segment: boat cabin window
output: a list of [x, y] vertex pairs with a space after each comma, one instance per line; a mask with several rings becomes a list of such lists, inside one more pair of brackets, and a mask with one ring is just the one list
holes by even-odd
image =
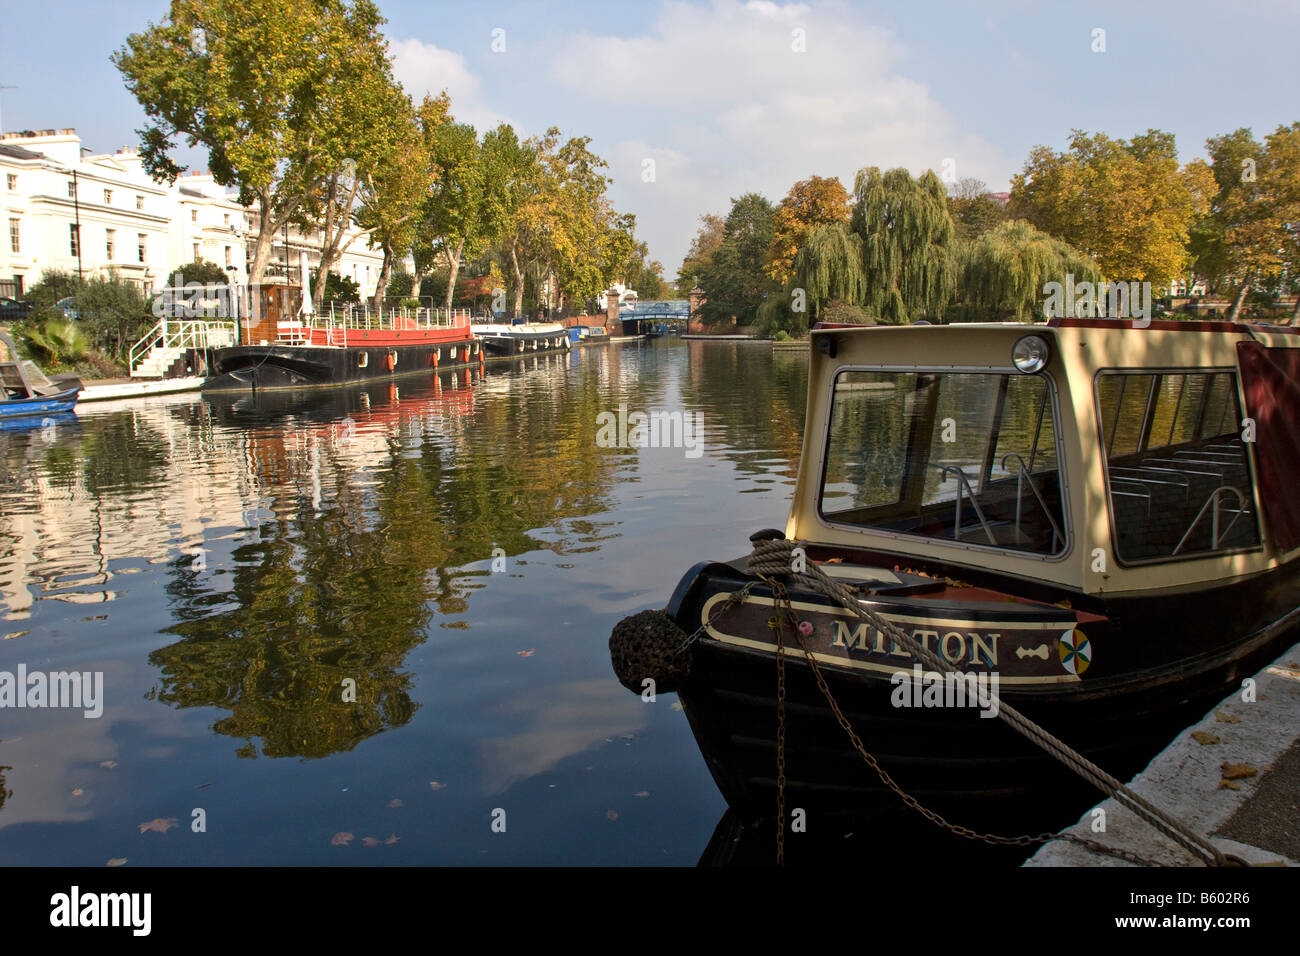
[[1050, 379], [1041, 375], [970, 372], [843, 371], [835, 381], [819, 508], [825, 520], [872, 530], [1045, 555], [1062, 555], [1067, 548], [1062, 485], [1058, 462], [1056, 411]]
[[1234, 371], [1180, 371], [1134, 373], [1117, 371], [1098, 374], [1096, 386], [1102, 448], [1105, 457], [1113, 543], [1118, 560], [1127, 564], [1184, 558], [1259, 546], [1260, 536], [1254, 506], [1252, 475], [1241, 432], [1242, 420]]

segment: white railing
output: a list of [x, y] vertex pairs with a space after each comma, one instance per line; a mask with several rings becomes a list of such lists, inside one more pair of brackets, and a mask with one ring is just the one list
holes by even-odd
[[329, 345], [345, 345], [348, 330], [368, 331], [387, 330], [464, 328], [470, 324], [471, 312], [467, 309], [448, 310], [419, 307], [401, 307], [378, 310], [371, 309], [368, 304], [344, 305], [328, 303], [328, 312], [322, 310], [320, 314], [300, 315], [277, 323], [279, 340], [295, 343], [313, 340], [312, 331], [322, 331]]
[[157, 347], [181, 350], [188, 348], [218, 348], [233, 345], [235, 341], [235, 323], [230, 321], [185, 320], [162, 318], [131, 349], [129, 355], [129, 367], [133, 370]]

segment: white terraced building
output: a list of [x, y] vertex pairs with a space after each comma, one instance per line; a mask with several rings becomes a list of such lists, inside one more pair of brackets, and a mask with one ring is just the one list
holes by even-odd
[[[116, 272], [148, 294], [162, 286], [175, 268], [201, 258], [228, 270], [243, 285], [256, 239], [257, 216], [206, 173], [184, 174], [173, 185], [158, 184], [147, 175], [137, 151], [124, 147], [113, 154], [88, 154], [73, 128], [0, 134], [0, 295], [20, 296], [48, 270], [62, 270], [90, 277]], [[312, 268], [319, 262], [320, 234], [304, 234], [291, 228], [286, 237], [283, 231], [275, 236], [267, 282], [299, 281], [299, 252], [306, 251]], [[359, 282], [361, 296], [373, 295], [382, 264], [382, 252], [368, 248], [365, 234], [358, 231], [333, 271]]]

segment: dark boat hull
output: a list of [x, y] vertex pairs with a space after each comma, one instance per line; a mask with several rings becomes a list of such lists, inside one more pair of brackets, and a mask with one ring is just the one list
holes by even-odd
[[476, 365], [482, 360], [481, 344], [466, 340], [453, 343], [338, 348], [328, 347], [279, 345], [259, 346], [238, 346], [216, 350], [211, 365], [214, 377], [203, 385], [204, 391], [233, 391], [314, 387], [383, 380], [399, 376]]
[[[1000, 697], [1121, 780], [1136, 774], [1174, 736], [1280, 653], [1297, 630], [1296, 569], [1285, 567], [1244, 584], [1171, 598], [1095, 605], [1086, 627], [1095, 663], [1076, 679], [1060, 682], [1033, 678], [1060, 666], [1059, 644], [1050, 636], [1072, 612], [1046, 605], [1022, 613], [1023, 641], [1002, 633], [1001, 665], [1012, 672], [997, 690]], [[1008, 819], [1028, 832], [1060, 829], [1101, 798], [1098, 792], [1000, 720], [983, 717], [975, 707], [896, 707], [891, 672], [913, 668], [907, 654], [869, 639], [858, 643], [832, 623], [838, 611], [814, 594], [792, 592], [797, 613], [816, 626], [806, 643], [816, 654], [833, 696], [866, 747], [903, 789], [956, 824], [1005, 829]], [[691, 675], [678, 694], [706, 761], [727, 802], [747, 820], [771, 816], [776, 804], [776, 701], [775, 632], [760, 622], [773, 611], [766, 586], [757, 586], [748, 605], [714, 619], [717, 635], [750, 639], [749, 647], [707, 634], [694, 644]], [[833, 715], [792, 632], [786, 630], [786, 807], [855, 818], [912, 813], [865, 763]], [[733, 591], [749, 579], [730, 565], [698, 565], [680, 584], [668, 612], [688, 634], [700, 626], [710, 597]], [[957, 609], [947, 602], [884, 598], [876, 607], [900, 615], [932, 615], [938, 630], [944, 621], [964, 621], [968, 640], [985, 619], [1009, 618], [1007, 603]], [[1039, 644], [1050, 648], [1048, 660], [1034, 654], [1016, 658], [1016, 648]], [[1216, 619], [1237, 621], [1233, 635], [1213, 630]], [[850, 638], [834, 648], [832, 635]]]
[[503, 357], [561, 351], [568, 351], [570, 347], [569, 337], [566, 331], [546, 333], [523, 333], [508, 335], [498, 335], [482, 334], [480, 338], [489, 357]]

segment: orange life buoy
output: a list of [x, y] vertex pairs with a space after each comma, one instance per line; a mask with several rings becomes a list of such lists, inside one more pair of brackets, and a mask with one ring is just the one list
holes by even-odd
[[395, 351], [389, 351], [387, 358], [387, 368], [391, 371], [395, 369], [397, 354]]

